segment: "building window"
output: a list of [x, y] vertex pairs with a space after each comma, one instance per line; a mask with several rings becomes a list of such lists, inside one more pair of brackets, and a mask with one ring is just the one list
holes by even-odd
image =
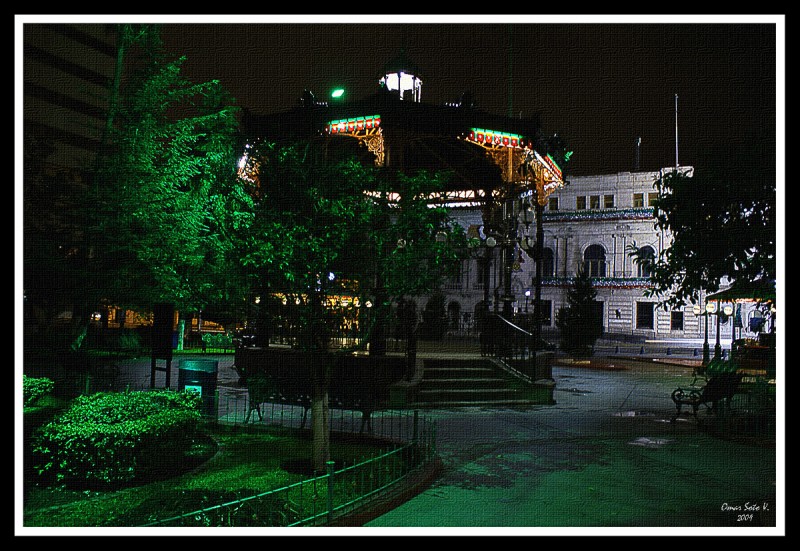
[[614, 203], [614, 195], [605, 195], [604, 198], [604, 208], [609, 209], [614, 208], [615, 204]]
[[597, 196], [590, 196], [590, 208], [593, 209], [599, 209], [600, 207], [600, 197], [599, 195]]
[[548, 248], [543, 248], [542, 253], [542, 277], [554, 277], [554, 254], [552, 249]]
[[684, 327], [683, 325], [684, 317], [684, 313], [681, 311], [671, 311], [671, 318], [670, 327], [672, 331], [682, 331]]
[[606, 263], [605, 252], [602, 246], [598, 245], [591, 245], [586, 250], [584, 254], [584, 268], [590, 277], [606, 277]]
[[641, 278], [648, 278], [652, 276], [652, 267], [655, 260], [656, 253], [652, 246], [644, 246], [638, 250], [636, 261], [638, 273], [636, 274]]
[[644, 194], [642, 193], [634, 193], [633, 198], [633, 207], [635, 208], [644, 207]]
[[551, 197], [549, 200], [548, 204], [549, 206], [548, 207], [550, 211], [557, 211], [558, 209], [558, 198], [556, 197]]
[[586, 208], [586, 197], [584, 196], [578, 196], [576, 199], [576, 210], [585, 210]]
[[653, 193], [648, 193], [648, 206], [653, 206], [655, 201], [658, 197], [658, 193], [656, 192], [651, 192]]
[[650, 302], [637, 302], [636, 328], [641, 329], [654, 329], [654, 303]]

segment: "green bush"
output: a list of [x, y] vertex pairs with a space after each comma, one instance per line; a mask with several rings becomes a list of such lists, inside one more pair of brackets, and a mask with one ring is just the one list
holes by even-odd
[[121, 352], [136, 353], [141, 352], [144, 348], [140, 340], [139, 335], [135, 332], [126, 330], [119, 335], [118, 340], [118, 347]]
[[590, 357], [593, 353], [595, 342], [602, 334], [602, 319], [597, 311], [596, 294], [591, 278], [585, 270], [580, 270], [567, 292], [567, 305], [557, 310], [555, 324], [559, 330], [560, 344], [561, 349], [574, 357]]
[[68, 409], [37, 431], [33, 443], [34, 468], [38, 474], [47, 480], [72, 486], [89, 487], [127, 483], [153, 475], [164, 468], [165, 464], [188, 449], [197, 433], [200, 419], [200, 399], [198, 394], [165, 390], [117, 393], [100, 393], [76, 398]]
[[725, 360], [714, 358], [706, 365], [706, 374], [709, 376], [724, 374], [736, 373], [739, 367], [737, 363], [733, 360]]
[[448, 321], [445, 303], [445, 298], [443, 294], [437, 292], [430, 297], [425, 306], [422, 313], [422, 323], [420, 329], [420, 338], [424, 340], [438, 341], [443, 339], [447, 326]]
[[51, 379], [44, 377], [36, 378], [23, 375], [23, 403], [24, 407], [28, 407], [32, 406], [42, 397], [51, 393], [54, 387], [54, 383]]
[[233, 343], [232, 336], [226, 333], [204, 333], [202, 336], [202, 340], [205, 344], [207, 348], [231, 348]]

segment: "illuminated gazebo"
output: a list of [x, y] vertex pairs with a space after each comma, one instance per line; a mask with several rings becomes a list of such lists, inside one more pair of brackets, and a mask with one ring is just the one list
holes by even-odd
[[[321, 140], [328, 155], [351, 154], [378, 167], [410, 173], [423, 170], [430, 172], [448, 171], [454, 175], [447, 188], [440, 191], [435, 200], [454, 206], [481, 207], [485, 231], [494, 234], [503, 254], [503, 265], [509, 270], [517, 248], [522, 244], [513, 232], [519, 215], [529, 212], [536, 213], [538, 234], [541, 230], [542, 209], [551, 193], [564, 184], [562, 167], [569, 157], [557, 135], [544, 136], [537, 117], [523, 118], [500, 116], [477, 109], [469, 93], [464, 93], [458, 101], [437, 105], [422, 102], [422, 78], [402, 52], [400, 57], [387, 65], [378, 77], [379, 87], [375, 94], [353, 101], [321, 101], [306, 89], [295, 108], [280, 113], [265, 115], [247, 114], [242, 123], [250, 140], [287, 141]], [[510, 276], [506, 276], [504, 312], [510, 307]], [[541, 297], [537, 286], [535, 310]]]

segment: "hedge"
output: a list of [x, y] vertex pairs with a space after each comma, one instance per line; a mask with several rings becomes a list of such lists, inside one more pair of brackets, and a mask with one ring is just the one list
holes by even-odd
[[188, 448], [197, 432], [201, 417], [199, 396], [195, 393], [166, 390], [153, 390], [116, 393], [101, 393], [76, 398], [68, 409], [37, 431], [33, 443], [34, 468], [38, 475], [57, 483], [82, 486], [108, 485], [131, 482], [151, 475], [162, 466], [164, 458], [175, 457]]

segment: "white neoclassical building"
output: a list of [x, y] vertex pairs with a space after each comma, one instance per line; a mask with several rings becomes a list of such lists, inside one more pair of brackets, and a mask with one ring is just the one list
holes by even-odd
[[[556, 311], [567, 303], [567, 291], [580, 267], [585, 267], [593, 279], [604, 332], [608, 337], [624, 339], [704, 339], [707, 318], [709, 340], [716, 340], [716, 316], [697, 315], [691, 303], [668, 309], [657, 306], [659, 298], [645, 294], [651, 287], [647, 266], [636, 262], [631, 254], [635, 249], [656, 256], [670, 244], [671, 235], [657, 227], [652, 204], [657, 194], [654, 184], [660, 172], [623, 172], [615, 174], [570, 177], [568, 184], [552, 194], [543, 213], [542, 309], [543, 333], [555, 332]], [[475, 331], [475, 310], [483, 300], [488, 300], [490, 310], [502, 311], [502, 268], [498, 250], [494, 250], [489, 268], [489, 288], [485, 288], [485, 262], [478, 257], [486, 252], [482, 249], [475, 257], [463, 262], [459, 273], [444, 285], [444, 290], [452, 330], [461, 333]], [[515, 312], [533, 314], [535, 266], [532, 253], [517, 249], [511, 286]], [[469, 232], [481, 232], [483, 221], [479, 207], [453, 207], [450, 216]], [[737, 336], [756, 336], [750, 330], [749, 319], [760, 314], [746, 304], [740, 314], [742, 329], [737, 328]], [[730, 343], [732, 322], [720, 326], [720, 337], [726, 344]], [[535, 237], [535, 223], [526, 230], [522, 225], [522, 235]], [[691, 173], [692, 167], [681, 167]], [[704, 295], [700, 304], [705, 305]]]

